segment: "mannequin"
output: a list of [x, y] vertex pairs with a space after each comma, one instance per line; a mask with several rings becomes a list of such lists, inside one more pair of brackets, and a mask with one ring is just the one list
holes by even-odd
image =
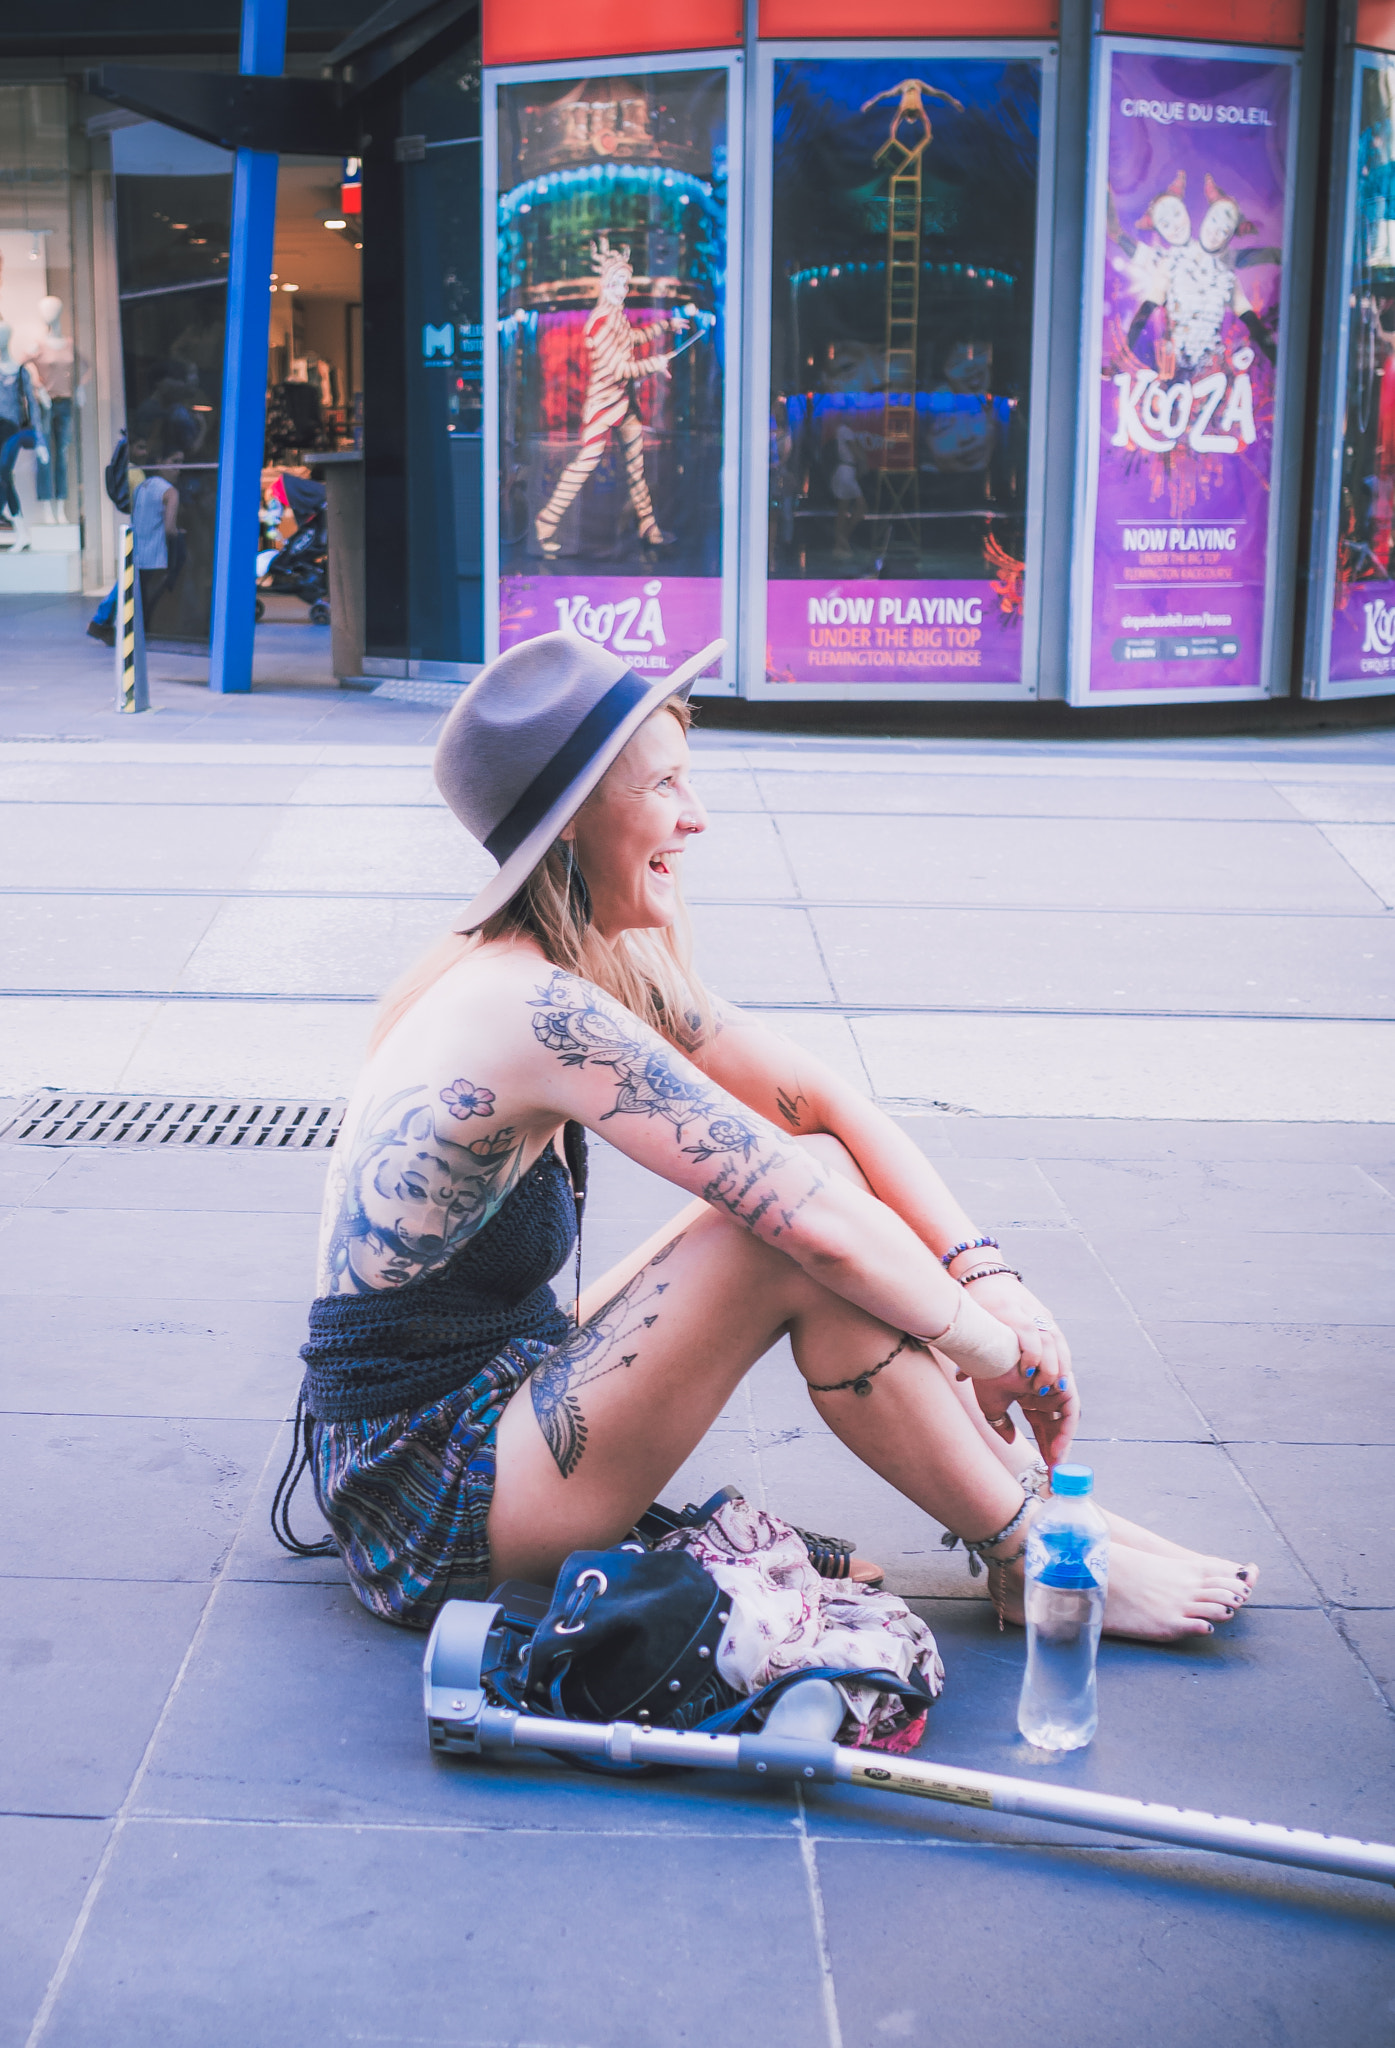
[[39, 462], [36, 480], [39, 519], [45, 523], [68, 524], [67, 511], [69, 454], [73, 440], [76, 367], [73, 340], [61, 335], [62, 300], [50, 295], [40, 301], [38, 310], [46, 329], [27, 361], [40, 387], [40, 403], [47, 399], [45, 426], [50, 462]]
[[12, 329], [8, 322], [0, 321], [0, 543], [19, 551], [29, 546], [28, 529], [13, 478], [15, 460], [21, 448], [34, 448], [41, 475], [49, 464], [47, 439], [39, 441], [37, 427], [46, 425], [47, 394], [26, 363], [15, 362], [10, 349]]

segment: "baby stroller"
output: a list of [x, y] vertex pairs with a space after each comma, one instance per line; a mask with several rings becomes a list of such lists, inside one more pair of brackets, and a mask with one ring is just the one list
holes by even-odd
[[[309, 607], [310, 622], [323, 625], [330, 621], [327, 572], [328, 562], [326, 487], [287, 473], [283, 480], [289, 507], [298, 524], [294, 536], [278, 550], [265, 550], [257, 557], [258, 583], [264, 589], [297, 597]], [[259, 621], [264, 617], [265, 605], [260, 596], [256, 599], [255, 616]]]

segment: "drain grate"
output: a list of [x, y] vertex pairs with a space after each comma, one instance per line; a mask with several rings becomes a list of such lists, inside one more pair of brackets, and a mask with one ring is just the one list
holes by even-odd
[[119, 1093], [80, 1095], [47, 1090], [29, 1097], [0, 1133], [0, 1141], [41, 1146], [158, 1146], [191, 1144], [222, 1149], [328, 1149], [334, 1144], [344, 1114], [344, 1101], [197, 1100], [184, 1095]]

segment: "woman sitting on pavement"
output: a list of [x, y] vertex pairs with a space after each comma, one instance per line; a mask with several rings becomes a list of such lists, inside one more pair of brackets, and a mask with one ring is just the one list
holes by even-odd
[[[455, 813], [502, 864], [462, 922], [388, 997], [332, 1159], [306, 1361], [307, 1438], [318, 1498], [360, 1600], [383, 1618], [424, 1627], [445, 1597], [514, 1576], [550, 1584], [569, 1552], [618, 1543], [687, 1459], [754, 1364], [786, 1333], [818, 1414], [863, 1462], [986, 1560], [999, 1616], [1022, 1621], [1024, 1529], [1041, 1465], [1063, 1458], [1076, 1427], [1078, 1399], [1065, 1336], [898, 1126], [815, 1058], [706, 993], [692, 971], [678, 877], [684, 845], [707, 821], [690, 779], [686, 690], [717, 648], [653, 682], [580, 638], [555, 633], [514, 647], [484, 669], [451, 713], [436, 755], [436, 780]], [[1115, 1516], [1105, 1628], [1154, 1640], [1208, 1633], [1250, 1596], [1255, 1569], [1188, 1551]], [[574, 1240], [573, 1174], [582, 1157], [581, 1125], [696, 1200], [562, 1313], [547, 1283], [566, 1262]], [[1037, 1442], [1013, 1431], [1016, 1404]]]

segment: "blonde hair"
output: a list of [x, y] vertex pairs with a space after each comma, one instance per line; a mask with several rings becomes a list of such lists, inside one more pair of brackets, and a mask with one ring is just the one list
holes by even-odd
[[[608, 941], [590, 924], [584, 887], [570, 843], [557, 840], [504, 906], [474, 931], [446, 933], [382, 997], [369, 1044], [370, 1057], [418, 1000], [459, 962], [483, 945], [516, 937], [532, 938], [551, 964], [604, 990], [685, 1054], [693, 1052], [710, 1036], [715, 1024], [712, 1000], [693, 968], [691, 923], [675, 876], [676, 914], [673, 925], [657, 931], [627, 931]], [[686, 732], [694, 716], [686, 700], [674, 696], [657, 709], [674, 714]]]

